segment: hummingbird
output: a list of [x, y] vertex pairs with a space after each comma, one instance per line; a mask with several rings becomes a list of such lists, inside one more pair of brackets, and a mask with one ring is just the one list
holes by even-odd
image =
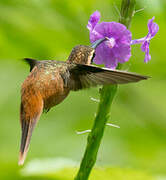
[[20, 116], [21, 130], [22, 130], [20, 150], [19, 157], [19, 165], [23, 164], [27, 154], [33, 130], [41, 115], [43, 111], [48, 112], [52, 107], [57, 105], [63, 101], [68, 95], [70, 91], [76, 91], [100, 85], [105, 85], [122, 84], [134, 82], [137, 82], [141, 80], [145, 80], [149, 77], [133, 73], [124, 71], [108, 69], [109, 68], [103, 68], [92, 65], [93, 59], [95, 56], [95, 49], [104, 41], [108, 38], [104, 38], [96, 41], [89, 46], [83, 45], [78, 45], [73, 48], [67, 60], [67, 61], [45, 60], [39, 61], [34, 59], [26, 58], [23, 59], [29, 64], [30, 68], [30, 73], [24, 81], [21, 87], [21, 95]]

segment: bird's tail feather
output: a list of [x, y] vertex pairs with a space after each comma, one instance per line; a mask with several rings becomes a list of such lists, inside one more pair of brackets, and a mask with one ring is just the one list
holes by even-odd
[[22, 132], [20, 150], [19, 156], [19, 160], [18, 164], [21, 165], [23, 164], [27, 154], [31, 138], [33, 130], [38, 120], [39, 119], [42, 112], [43, 106], [42, 98], [41, 97], [34, 94], [27, 98], [26, 99], [24, 94], [23, 93], [22, 98], [20, 113], [20, 117]]

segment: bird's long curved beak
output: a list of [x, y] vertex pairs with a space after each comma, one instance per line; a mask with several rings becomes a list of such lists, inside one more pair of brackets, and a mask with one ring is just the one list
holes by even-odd
[[94, 48], [94, 49], [104, 41], [108, 40], [108, 37], [107, 37], [97, 40], [96, 41], [92, 43], [90, 47]]

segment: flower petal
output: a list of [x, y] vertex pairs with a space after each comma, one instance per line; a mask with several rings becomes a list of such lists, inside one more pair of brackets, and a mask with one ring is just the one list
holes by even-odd
[[144, 62], [146, 63], [151, 59], [151, 55], [149, 53], [149, 45], [145, 53], [145, 57]]
[[87, 28], [91, 31], [92, 31], [100, 19], [100, 12], [99, 11], [95, 11], [90, 17], [89, 21], [88, 22]]
[[148, 28], [149, 32], [151, 35], [151, 37], [154, 37], [157, 32], [158, 32], [159, 28], [158, 24], [157, 24], [153, 22], [154, 18], [154, 17], [148, 21]]
[[147, 63], [151, 58], [150, 54], [149, 53], [149, 48], [150, 42], [146, 41], [142, 44], [141, 48], [144, 53], [145, 51], [145, 57], [144, 62]]
[[122, 24], [115, 22], [103, 22], [101, 23], [96, 25], [94, 29], [97, 32], [101, 35], [101, 33], [103, 37], [107, 37], [109, 38], [113, 37], [113, 38], [118, 40], [119, 39], [123, 38], [123, 36], [126, 40], [131, 41], [131, 34], [129, 30], [127, 30], [127, 28]]
[[109, 68], [114, 69], [116, 68], [118, 63], [115, 56], [114, 55], [113, 51], [110, 51], [110, 49], [107, 45], [103, 44], [102, 44], [98, 46], [96, 50], [94, 61], [97, 64], [104, 64], [105, 66], [105, 67]]
[[130, 59], [131, 55], [131, 46], [126, 44], [121, 44], [120, 46], [114, 49], [114, 54], [119, 63], [124, 63]]

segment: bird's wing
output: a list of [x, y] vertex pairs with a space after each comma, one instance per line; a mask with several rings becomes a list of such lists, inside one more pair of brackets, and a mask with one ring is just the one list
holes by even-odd
[[148, 79], [148, 76], [144, 76], [137, 74], [124, 71], [114, 70], [109, 69], [105, 68], [101, 68], [96, 66], [91, 65], [75, 64], [76, 65], [72, 65], [69, 69], [70, 76], [68, 85], [70, 89], [75, 91], [86, 88], [93, 87], [99, 85], [118, 84], [122, 84], [134, 82], [137, 82], [141, 80], [145, 80]]

